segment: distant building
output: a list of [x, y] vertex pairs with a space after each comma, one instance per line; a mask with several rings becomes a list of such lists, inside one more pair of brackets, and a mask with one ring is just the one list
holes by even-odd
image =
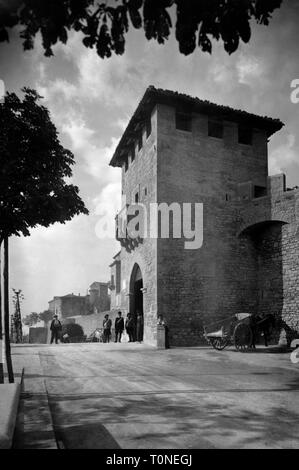
[[87, 315], [102, 312], [110, 309], [110, 297], [108, 293], [108, 283], [100, 282], [93, 282], [89, 289], [89, 295], [84, 296], [72, 294], [61, 296], [55, 296], [49, 303], [49, 310], [61, 318], [65, 318], [80, 315]]
[[88, 303], [89, 309], [89, 313], [99, 313], [110, 309], [110, 299], [109, 295], [108, 290], [109, 283], [101, 282], [95, 282], [90, 285], [89, 291], [89, 296], [87, 296]]
[[54, 296], [53, 300], [49, 301], [49, 310], [53, 312], [53, 314], [57, 314], [59, 318], [63, 318], [68, 317], [75, 315], [85, 315], [87, 312], [87, 296], [74, 295], [74, 293], [62, 296]]

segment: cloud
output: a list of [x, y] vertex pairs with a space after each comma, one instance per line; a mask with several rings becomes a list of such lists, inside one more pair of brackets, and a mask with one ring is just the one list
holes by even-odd
[[63, 79], [59, 78], [51, 82], [46, 85], [47, 80], [44, 67], [42, 63], [39, 70], [40, 76], [40, 83], [37, 87], [38, 92], [49, 102], [54, 99], [58, 99], [71, 100], [77, 97], [77, 87], [73, 84]]
[[264, 74], [265, 70], [265, 63], [262, 63], [259, 58], [250, 56], [247, 54], [242, 53], [238, 58], [236, 65], [237, 75], [239, 83], [247, 85], [253, 87], [256, 83], [256, 81], [261, 79]]
[[295, 135], [287, 133], [285, 137], [285, 142], [278, 146], [270, 153], [269, 160], [269, 173], [274, 174], [284, 172], [286, 172], [287, 168], [293, 164], [298, 162], [298, 149], [296, 149], [296, 140]]
[[108, 238], [112, 240], [115, 239], [115, 217], [121, 208], [121, 186], [120, 181], [108, 184], [102, 191], [99, 196], [95, 198], [93, 202], [95, 209], [95, 213], [98, 219], [96, 224], [95, 229], [96, 236], [100, 239]]
[[82, 43], [82, 35], [78, 33], [71, 33], [67, 45], [58, 44], [54, 49], [55, 57], [60, 56], [66, 59], [65, 67], [71, 64], [76, 73], [71, 76], [68, 80], [61, 78], [52, 80], [48, 76], [47, 71], [48, 65], [37, 66], [39, 75], [38, 86], [41, 92], [49, 99], [60, 96], [71, 104], [78, 103], [84, 101], [87, 105], [96, 100], [101, 105], [109, 108], [126, 106], [132, 101], [136, 100], [136, 90], [143, 91], [144, 87], [142, 77], [146, 76], [148, 71], [151, 67], [146, 60], [136, 63], [135, 59], [129, 55], [118, 56], [114, 55], [108, 59], [102, 59], [96, 54], [95, 50], [85, 48]]
[[84, 148], [84, 146], [88, 144], [90, 140], [95, 134], [95, 130], [89, 129], [86, 125], [83, 119], [79, 117], [75, 120], [69, 118], [69, 122], [62, 125], [62, 131], [69, 135], [71, 139], [72, 145], [74, 150], [78, 150]]
[[76, 120], [73, 120], [62, 126], [62, 131], [69, 136], [71, 143], [71, 147], [80, 160], [81, 169], [97, 181], [100, 186], [106, 186], [119, 179], [119, 175], [109, 164], [111, 158], [118, 142], [117, 138], [112, 137], [110, 145], [102, 147], [95, 142], [96, 136], [96, 130], [88, 128], [85, 122], [80, 118]]

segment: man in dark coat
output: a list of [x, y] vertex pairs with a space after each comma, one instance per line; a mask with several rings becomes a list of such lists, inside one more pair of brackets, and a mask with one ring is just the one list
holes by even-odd
[[103, 342], [105, 343], [109, 343], [111, 335], [111, 330], [112, 322], [107, 313], [104, 317], [103, 326]]
[[126, 331], [129, 337], [129, 342], [134, 342], [134, 322], [133, 317], [130, 312], [129, 314], [128, 312], [125, 327], [126, 327]]
[[121, 342], [121, 337], [124, 330], [124, 319], [123, 319], [121, 311], [120, 312], [119, 310], [118, 315], [115, 320], [115, 342]]
[[141, 343], [143, 340], [143, 316], [139, 310], [137, 313], [136, 330], [136, 332], [137, 342]]
[[55, 343], [58, 344], [58, 340], [60, 332], [62, 328], [61, 322], [58, 320], [58, 316], [56, 315], [54, 315], [53, 319], [50, 326], [51, 334], [51, 345], [53, 342], [55, 338]]

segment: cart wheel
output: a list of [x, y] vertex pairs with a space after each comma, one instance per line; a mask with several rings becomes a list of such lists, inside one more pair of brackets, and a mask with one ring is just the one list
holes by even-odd
[[228, 339], [227, 338], [223, 338], [219, 337], [221, 338], [210, 338], [211, 345], [212, 345], [214, 349], [218, 350], [222, 350], [226, 347], [228, 343]]
[[234, 330], [234, 340], [235, 348], [239, 351], [243, 352], [248, 350], [251, 346], [253, 337], [252, 330], [249, 325], [248, 325], [244, 323], [241, 323], [237, 324]]

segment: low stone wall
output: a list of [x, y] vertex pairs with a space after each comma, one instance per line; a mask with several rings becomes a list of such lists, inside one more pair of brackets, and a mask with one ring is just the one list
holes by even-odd
[[48, 341], [48, 328], [44, 327], [30, 327], [29, 332], [29, 343], [38, 344], [46, 344]]
[[118, 310], [110, 310], [112, 311], [107, 311], [89, 315], [68, 317], [62, 320], [64, 324], [74, 323], [78, 324], [83, 328], [84, 334], [88, 336], [95, 331], [96, 328], [103, 328], [103, 322], [105, 314], [109, 314], [109, 316], [112, 321], [112, 333], [114, 330], [114, 322], [117, 315]]

